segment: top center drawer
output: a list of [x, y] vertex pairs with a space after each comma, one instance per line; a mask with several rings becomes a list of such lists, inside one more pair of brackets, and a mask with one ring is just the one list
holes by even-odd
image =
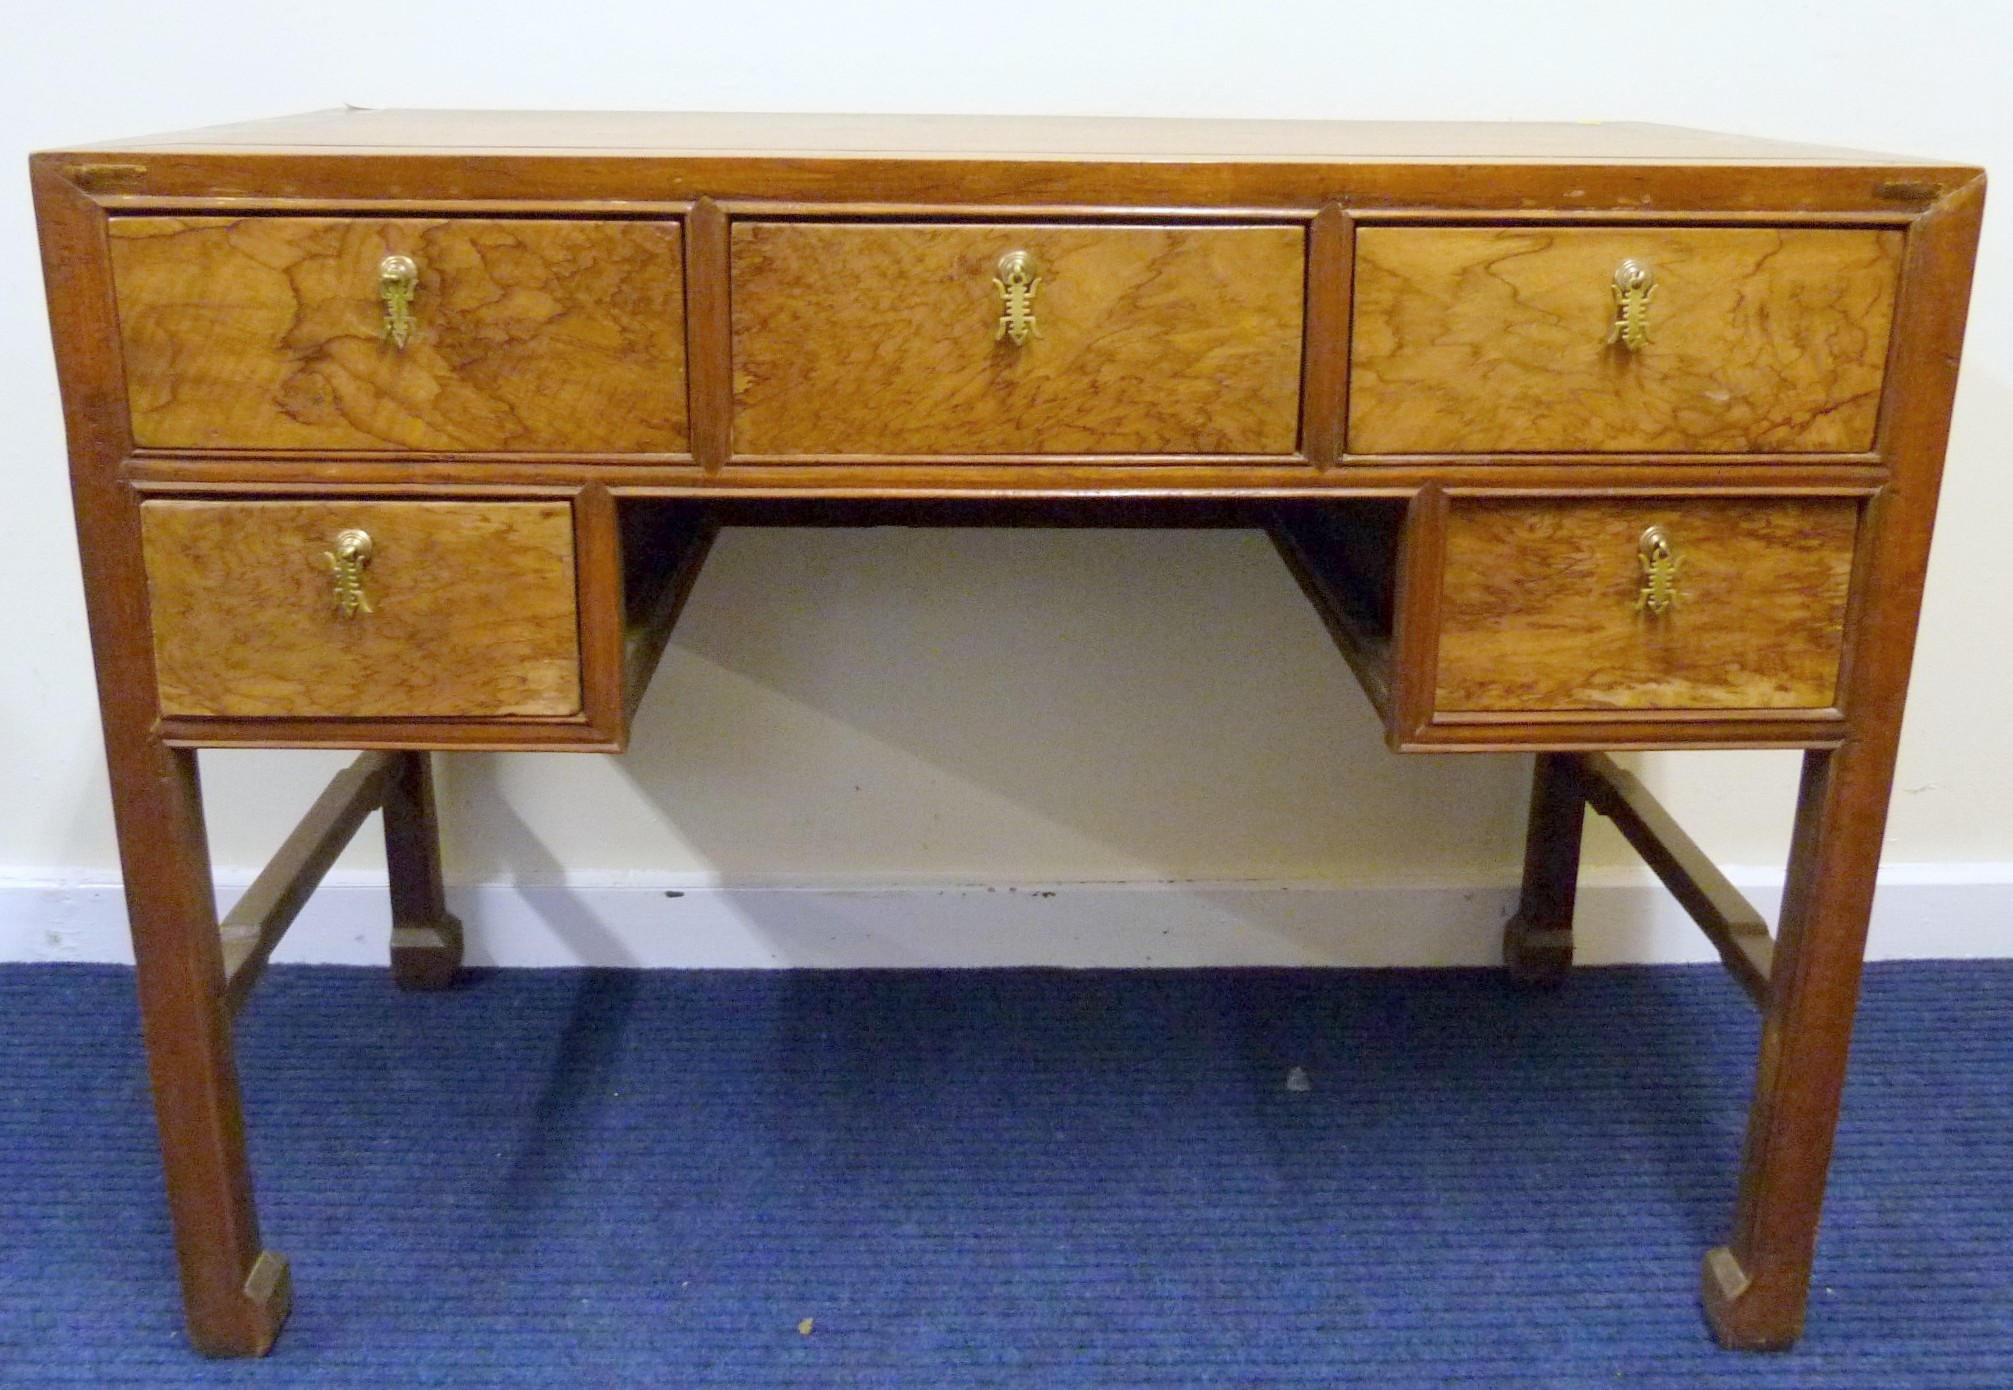
[[1291, 455], [1297, 442], [1305, 271], [1304, 229], [1285, 225], [1087, 225], [749, 220], [732, 229], [733, 448], [737, 456], [968, 456], [1028, 454]]

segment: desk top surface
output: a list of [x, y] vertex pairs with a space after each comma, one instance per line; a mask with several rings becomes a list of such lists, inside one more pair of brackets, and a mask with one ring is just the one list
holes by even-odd
[[414, 110], [345, 108], [71, 148], [166, 152], [346, 154], [486, 151], [822, 158], [1323, 162], [1402, 162], [1857, 166], [1942, 165], [1946, 162], [1633, 122], [1536, 123], [1243, 120], [1108, 117]]

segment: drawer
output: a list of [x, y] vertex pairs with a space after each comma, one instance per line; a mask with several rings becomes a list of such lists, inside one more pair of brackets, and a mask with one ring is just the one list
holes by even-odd
[[[1450, 504], [1446, 529], [1435, 708], [1441, 712], [1506, 711], [1825, 709], [1833, 703], [1860, 506], [1858, 498], [1549, 500], [1456, 498]], [[1667, 607], [1646, 601], [1651, 527], [1660, 529], [1675, 565]]]
[[[141, 506], [143, 546], [161, 710], [168, 717], [568, 717], [582, 709], [572, 510], [565, 502], [247, 501], [150, 500]], [[368, 538], [367, 553], [355, 567], [334, 562], [357, 533]], [[354, 575], [349, 604], [342, 603], [344, 578]]]
[[[143, 448], [683, 452], [687, 447], [681, 240], [679, 223], [531, 220], [132, 216], [110, 219], [111, 253], [134, 438]], [[407, 258], [415, 275], [404, 345], [386, 337], [393, 315], [380, 275], [394, 255]]]
[[[731, 234], [734, 450], [754, 455], [1183, 454], [1290, 454], [1297, 448], [1306, 238], [1298, 226], [1072, 226], [1005, 224], [918, 225], [751, 221], [736, 223]], [[1030, 331], [1018, 343], [1003, 323], [1005, 300], [1017, 277], [1002, 270], [1003, 257], [1023, 252]]]
[[[1872, 449], [1903, 245], [1901, 231], [1814, 228], [1368, 227], [1357, 233], [1347, 448], [1356, 454], [1554, 451], [1851, 452]], [[1608, 340], [1619, 315], [1618, 274], [1631, 261], [1651, 277], [1639, 317], [1647, 341]]]

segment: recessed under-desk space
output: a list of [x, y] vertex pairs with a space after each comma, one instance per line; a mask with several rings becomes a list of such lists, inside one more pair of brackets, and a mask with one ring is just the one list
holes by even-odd
[[684, 499], [623, 498], [617, 504], [623, 541], [624, 608], [631, 713], [717, 533], [730, 527], [922, 528], [1243, 529], [1271, 536], [1380, 712], [1387, 707], [1391, 635], [1404, 502], [1385, 499], [1289, 501], [1083, 499], [1070, 501], [1002, 500], [885, 501], [841, 499], [700, 502]]
[[[1239, 527], [1267, 534], [1402, 752], [1524, 753], [1532, 759], [1521, 890], [1502, 942], [1507, 975], [1530, 986], [1567, 983], [1585, 813], [1610, 817], [1717, 949], [1763, 1020], [1748, 1129], [1726, 1242], [1704, 1252], [1697, 1295], [1712, 1333], [1729, 1348], [1786, 1348], [1801, 1335], [1919, 613], [1984, 192], [1972, 166], [1646, 126], [341, 111], [46, 153], [31, 162], [102, 714], [184, 1306], [193, 1344], [216, 1356], [270, 1349], [292, 1300], [288, 1260], [264, 1244], [252, 1191], [231, 1024], [268, 954], [360, 823], [383, 812], [395, 980], [418, 989], [454, 979], [465, 931], [444, 896], [431, 756], [464, 749], [617, 752], [721, 527], [790, 525]], [[1612, 751], [1797, 748], [1804, 758], [1783, 907], [1775, 934]], [[359, 749], [228, 919], [216, 915], [196, 750], [223, 747]]]

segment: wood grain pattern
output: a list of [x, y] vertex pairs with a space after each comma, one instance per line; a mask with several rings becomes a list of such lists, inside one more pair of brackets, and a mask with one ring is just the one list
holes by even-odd
[[700, 198], [685, 219], [688, 294], [687, 351], [691, 450], [695, 464], [709, 473], [717, 473], [729, 454], [732, 405], [729, 292], [730, 279], [727, 217], [712, 199]]
[[[1872, 447], [1904, 238], [1898, 231], [1809, 228], [1414, 227], [1359, 228], [1348, 443], [1351, 453], [1587, 451], [1858, 451]], [[1635, 354], [1607, 343], [1615, 268], [1628, 257], [1647, 263], [1656, 273], [1649, 345]]]
[[1432, 722], [1434, 709], [1433, 691], [1438, 652], [1449, 500], [1445, 483], [1429, 479], [1410, 495], [1400, 544], [1394, 596], [1392, 710], [1387, 722], [1387, 738], [1394, 748], [1417, 742], [1422, 731]]
[[404, 462], [357, 458], [228, 458], [149, 455], [124, 462], [123, 473], [146, 491], [183, 494], [236, 491], [322, 493], [367, 484], [373, 492], [439, 495], [544, 489], [574, 491], [595, 480], [624, 495], [651, 493], [721, 496], [928, 496], [977, 500], [1007, 492], [1025, 496], [1206, 496], [1237, 492], [1334, 498], [1404, 495], [1433, 483], [1468, 489], [1511, 487], [1588, 492], [1612, 489], [1657, 490], [1708, 487], [1730, 491], [1872, 491], [1886, 479], [1886, 471], [1874, 457], [1858, 456], [1807, 461], [1802, 455], [1716, 456], [1551, 456], [1507, 462], [1501, 455], [1465, 461], [1414, 458], [1358, 460], [1321, 472], [1288, 457], [1253, 456], [1228, 462], [1202, 456], [1175, 464], [1154, 456], [974, 456], [865, 465], [815, 459], [783, 464], [741, 462], [732, 470], [710, 475], [694, 464], [669, 465], [619, 459], [534, 461], [427, 456]]
[[1095, 164], [1117, 158], [1151, 162], [1187, 157], [1223, 161], [1354, 159], [1481, 162], [1493, 159], [1603, 161], [1624, 165], [1671, 162], [1846, 165], [1929, 163], [1899, 156], [1641, 122], [1555, 122], [1243, 120], [1019, 114], [1015, 115], [394, 109], [343, 107], [106, 144], [102, 149], [287, 150], [299, 155], [342, 151], [413, 152], [448, 150], [466, 154], [573, 153], [582, 164], [595, 152], [687, 152], [813, 160], [853, 154], [890, 160], [1019, 155], [1054, 163]]
[[[1290, 454], [1295, 449], [1300, 391], [1305, 232], [1296, 226], [1179, 226], [903, 225], [740, 222], [731, 236], [735, 451], [755, 455], [892, 455], [978, 453]], [[1020, 348], [993, 336], [1001, 312], [994, 281], [1000, 256], [1015, 248], [1031, 252], [1040, 266], [1036, 337]]]
[[[154, 500], [141, 505], [141, 517], [161, 711], [168, 716], [281, 717], [483, 717], [573, 714], [581, 704], [571, 508], [559, 502], [233, 502]], [[343, 619], [333, 612], [331, 577], [324, 557], [339, 529], [367, 530], [375, 545], [364, 579], [373, 612]]]
[[[687, 445], [681, 240], [676, 222], [298, 217], [119, 217], [110, 221], [114, 273], [135, 438], [142, 447], [681, 452]], [[377, 264], [390, 253], [410, 255], [420, 267], [416, 332], [403, 350], [383, 341]]]
[[250, 203], [296, 211], [408, 207], [425, 216], [450, 203], [477, 210], [601, 216], [694, 199], [922, 204], [1016, 211], [1053, 218], [1057, 207], [1316, 209], [1334, 200], [1384, 216], [1466, 210], [1507, 218], [1569, 214], [1668, 220], [1760, 214], [1775, 222], [1848, 213], [1912, 217], [1979, 174], [1970, 166], [1627, 123], [1519, 124], [1115, 120], [1088, 118], [341, 110], [36, 155], [43, 168], [123, 210], [183, 210], [204, 199], [235, 215]]
[[[1457, 498], [1448, 513], [1435, 705], [1440, 710], [1797, 709], [1833, 704], [1860, 505], [1854, 498], [1549, 500]], [[1658, 616], [1632, 607], [1641, 585], [1638, 537], [1651, 524], [1663, 525], [1681, 562], [1677, 604]]]
[[626, 728], [623, 700], [623, 651], [624, 629], [621, 543], [613, 494], [598, 481], [591, 481], [572, 497], [582, 689], [582, 715], [588, 725], [618, 732]]
[[1351, 312], [1350, 288], [1354, 264], [1354, 222], [1338, 205], [1330, 204], [1315, 215], [1308, 227], [1306, 325], [1300, 439], [1301, 454], [1318, 470], [1333, 467], [1341, 453]]

